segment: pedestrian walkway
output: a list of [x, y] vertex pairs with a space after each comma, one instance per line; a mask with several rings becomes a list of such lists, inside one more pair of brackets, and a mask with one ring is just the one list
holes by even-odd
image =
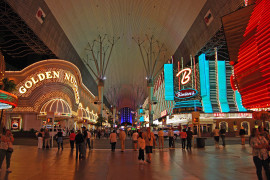
[[247, 145], [243, 147], [240, 145], [229, 145], [224, 149], [216, 149], [212, 146], [208, 146], [204, 149], [194, 149], [190, 152], [179, 148], [174, 149], [154, 150], [151, 164], [139, 164], [137, 158], [139, 153], [130, 149], [121, 154], [119, 148], [114, 153], [109, 150], [104, 149], [87, 151], [86, 160], [75, 160], [75, 151], [72, 153], [69, 148], [65, 148], [59, 151], [55, 148], [48, 150], [39, 150], [33, 146], [22, 146], [16, 145], [14, 151], [11, 163], [12, 173], [6, 174], [4, 162], [2, 168], [1, 179], [21, 180], [64, 180], [75, 179], [82, 180], [86, 179], [103, 180], [157, 180], [174, 179], [193, 180], [200, 179], [204, 180], [227, 179], [237, 179], [252, 180], [256, 179], [255, 168], [252, 161], [251, 148]]
[[[95, 150], [96, 149], [109, 149], [111, 148], [109, 139], [105, 138], [100, 138], [102, 139], [94, 139], [93, 141]], [[15, 138], [14, 146], [15, 145], [22, 145], [37, 146], [37, 138]], [[226, 144], [228, 145], [232, 145], [236, 144], [240, 145], [241, 143], [241, 139], [238, 137], [226, 137]], [[205, 142], [205, 145], [208, 146], [214, 146], [214, 141], [213, 137], [208, 137]], [[131, 138], [127, 138], [126, 141], [126, 148], [130, 149], [133, 147]], [[66, 148], [70, 147], [69, 140], [70, 139], [66, 138], [64, 140], [64, 148]], [[177, 138], [176, 141], [175, 146], [176, 148], [180, 148], [181, 146], [181, 142], [180, 138]], [[165, 138], [164, 141], [164, 147], [168, 147], [169, 145], [169, 143], [168, 138]], [[118, 138], [118, 143], [116, 144], [116, 148], [120, 148], [120, 141]], [[57, 142], [55, 141], [54, 140], [54, 144], [55, 148], [57, 146]], [[248, 139], [247, 137], [246, 142], [248, 145]], [[193, 141], [197, 141], [195, 137]], [[221, 140], [220, 143], [221, 144], [222, 144]], [[158, 144], [158, 139], [157, 142]]]

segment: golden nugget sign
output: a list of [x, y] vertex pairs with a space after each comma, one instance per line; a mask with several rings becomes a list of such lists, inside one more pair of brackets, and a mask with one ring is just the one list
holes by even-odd
[[56, 69], [58, 70], [53, 70], [42, 72], [40, 72], [36, 73], [29, 77], [24, 81], [19, 84], [20, 85], [18, 89], [19, 89], [19, 93], [22, 95], [26, 94], [29, 91], [34, 89], [40, 85], [44, 83], [55, 82], [60, 82], [65, 83], [71, 85], [74, 91], [76, 102], [78, 105], [80, 99], [79, 94], [78, 87], [76, 79], [74, 75], [68, 71], [60, 69]]

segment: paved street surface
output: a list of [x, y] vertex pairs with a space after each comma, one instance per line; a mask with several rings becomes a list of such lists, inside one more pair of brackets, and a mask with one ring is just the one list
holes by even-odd
[[75, 160], [75, 153], [70, 151], [70, 148], [66, 148], [62, 151], [55, 148], [47, 150], [38, 150], [36, 146], [31, 146], [15, 145], [11, 161], [12, 173], [6, 173], [4, 161], [1, 174], [1, 179], [22, 180], [57, 180], [55, 179], [64, 180], [75, 179], [82, 180], [86, 179], [101, 180], [157, 180], [174, 179], [193, 180], [200, 179], [204, 180], [231, 179], [237, 179], [252, 180], [256, 179], [255, 168], [252, 161], [251, 149], [248, 145], [244, 146], [238, 145], [229, 145], [224, 149], [216, 149], [212, 146], [208, 146], [204, 149], [198, 149], [194, 148], [191, 152], [177, 148], [174, 149], [154, 150], [153, 155], [153, 160], [151, 164], [139, 164], [137, 158], [139, 153], [128, 148], [123, 154], [118, 148], [114, 153], [107, 149], [98, 149], [87, 151], [87, 156], [86, 160]]

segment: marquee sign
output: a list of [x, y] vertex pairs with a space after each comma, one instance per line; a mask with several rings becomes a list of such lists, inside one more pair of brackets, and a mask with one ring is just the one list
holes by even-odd
[[179, 99], [183, 99], [190, 98], [198, 94], [198, 91], [194, 89], [183, 89], [181, 90], [176, 93], [175, 92], [175, 97]]
[[55, 82], [59, 82], [67, 84], [71, 86], [73, 90], [75, 95], [76, 102], [78, 105], [80, 99], [79, 94], [78, 85], [75, 76], [69, 71], [61, 69], [52, 68], [43, 71], [39, 71], [29, 76], [23, 81], [17, 85], [19, 92], [18, 96], [26, 97], [29, 96], [32, 91], [39, 86], [45, 83]]

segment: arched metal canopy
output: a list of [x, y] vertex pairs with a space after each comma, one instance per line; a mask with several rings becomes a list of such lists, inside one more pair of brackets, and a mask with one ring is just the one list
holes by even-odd
[[[156, 0], [115, 0], [111, 1], [103, 0], [45, 0], [46, 3], [77, 52], [82, 59], [89, 59], [89, 66], [94, 69], [96, 65], [86, 48], [101, 36], [107, 35], [108, 38], [120, 37], [112, 52], [107, 71], [105, 75], [106, 77], [104, 90], [106, 98], [112, 93], [114, 98], [110, 98], [110, 103], [119, 107], [119, 108], [128, 106], [134, 109], [137, 104], [142, 104], [148, 94], [146, 88], [146, 76], [147, 76], [138, 46], [133, 38], [142, 42], [145, 41], [142, 46], [143, 52], [148, 48], [147, 36], [152, 37], [165, 45], [166, 51], [161, 54], [156, 66], [156, 72], [163, 66], [174, 53], [180, 44], [207, 0], [168, 0], [164, 1]], [[138, 97], [137, 89], [141, 89], [141, 86], [143, 90], [142, 97]], [[108, 49], [105, 58], [110, 54]], [[103, 53], [107, 50], [105, 45]], [[99, 49], [94, 52], [98, 54]], [[116, 88], [117, 92], [114, 92]]]

